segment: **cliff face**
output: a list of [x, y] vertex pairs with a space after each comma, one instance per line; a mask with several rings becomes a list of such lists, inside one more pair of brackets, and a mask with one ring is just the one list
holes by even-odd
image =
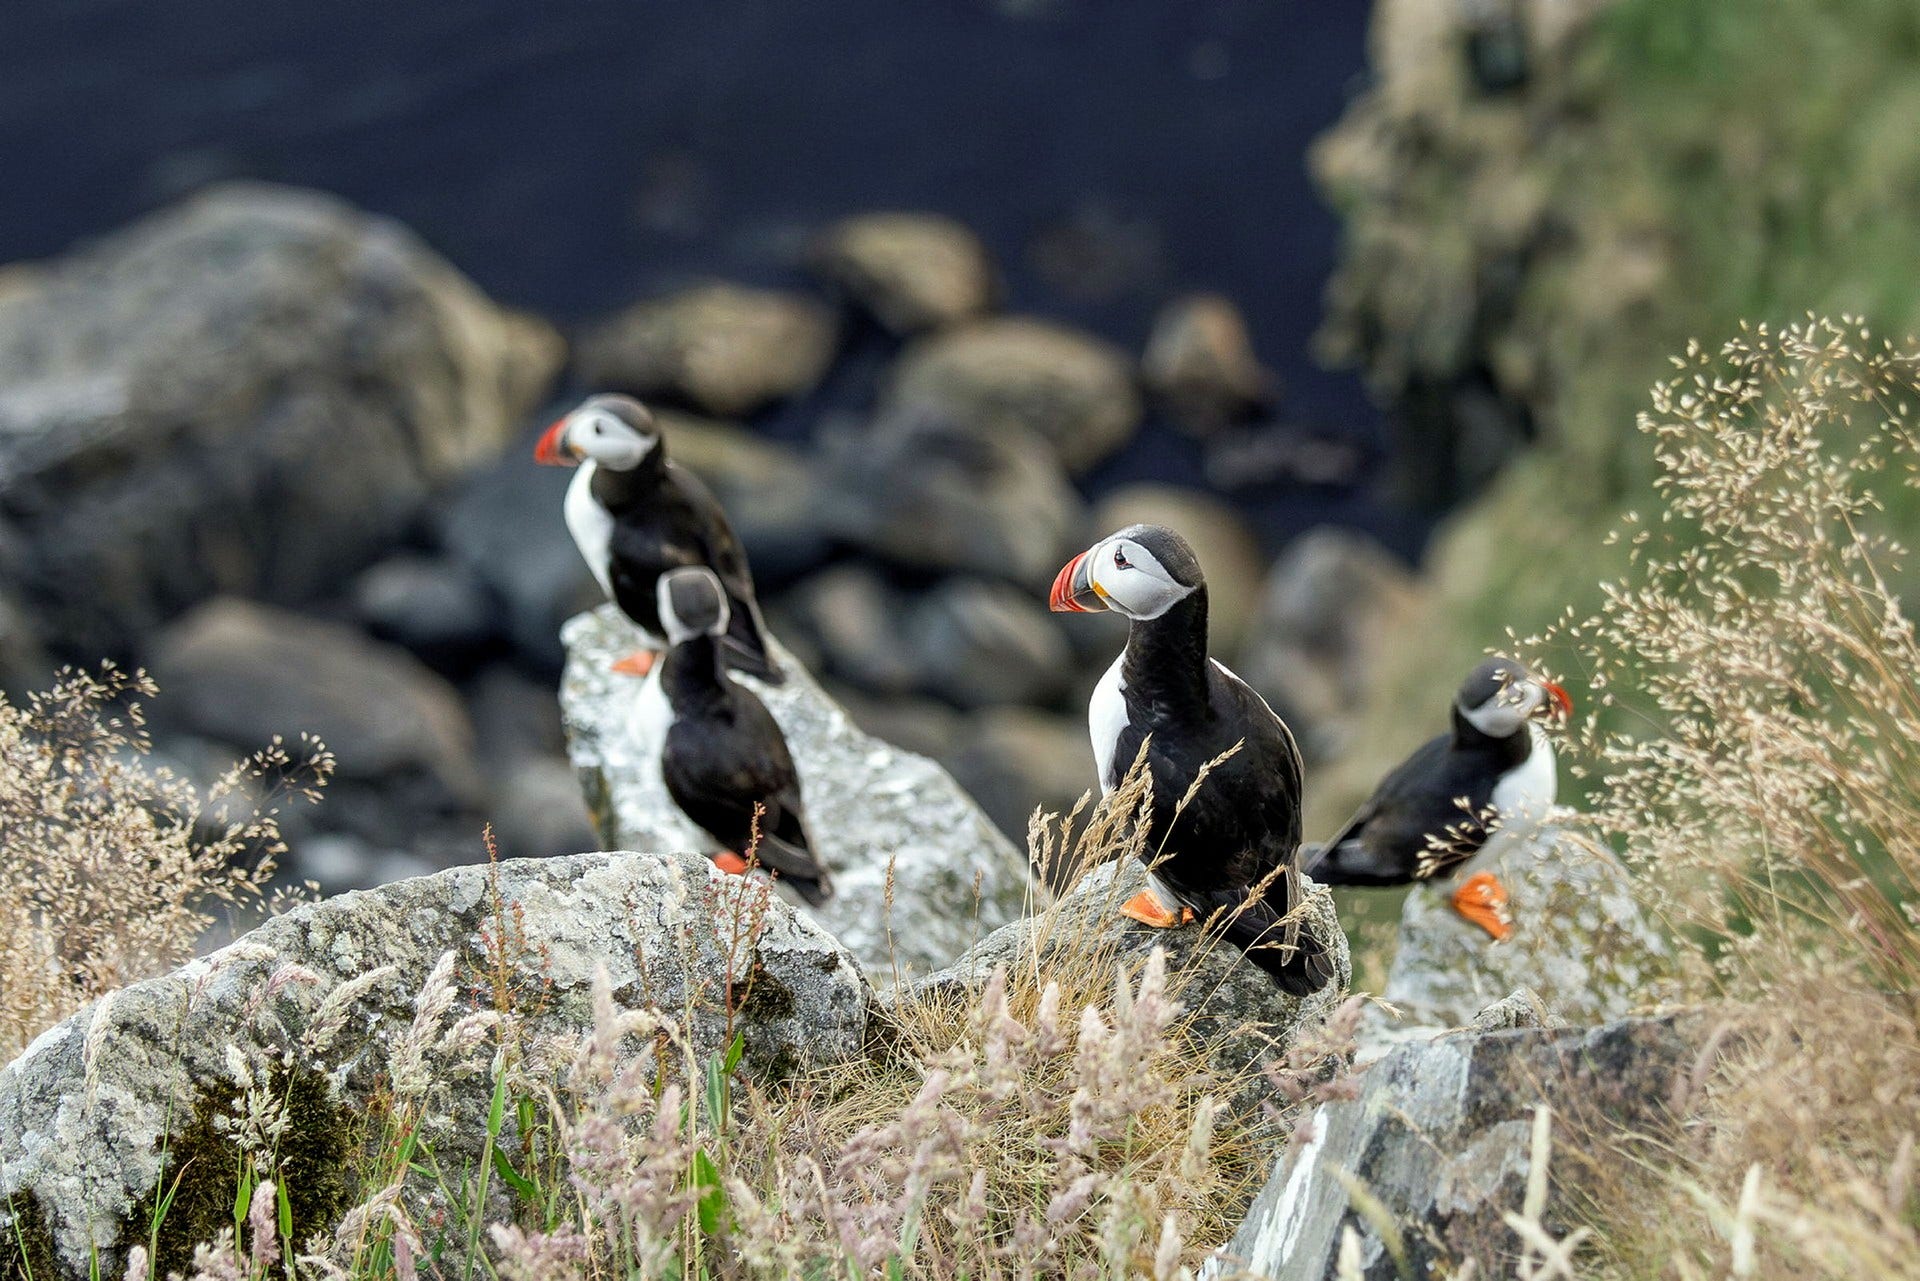
[[[1570, 607], [1584, 611], [1623, 553], [1599, 547], [1601, 535], [1623, 511], [1648, 504], [1651, 457], [1633, 419], [1689, 338], [1718, 344], [1745, 321], [1792, 322], [1810, 311], [1864, 315], [1878, 330], [1904, 334], [1920, 323], [1920, 289], [1908, 267], [1920, 250], [1920, 136], [1909, 125], [1920, 102], [1920, 14], [1905, 4], [1719, 6], [1708, 0], [1448, 0], [1379, 0], [1370, 44], [1375, 84], [1315, 146], [1315, 173], [1344, 219], [1344, 244], [1320, 341], [1328, 357], [1357, 364], [1400, 424], [1401, 494], [1436, 509], [1459, 505], [1433, 544], [1420, 647], [1389, 658], [1372, 689], [1373, 714], [1323, 800], [1329, 822], [1407, 741], [1395, 736], [1393, 709], [1431, 704], [1432, 671], [1463, 666], [1510, 630], [1526, 636]], [[1920, 514], [1893, 511], [1890, 523], [1911, 530]]]

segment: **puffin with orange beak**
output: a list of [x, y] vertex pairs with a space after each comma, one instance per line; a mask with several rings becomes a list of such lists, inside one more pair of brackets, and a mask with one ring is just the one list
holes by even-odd
[[1113, 611], [1131, 620], [1126, 647], [1097, 685], [1089, 706], [1089, 723], [1102, 794], [1113, 792], [1142, 758], [1154, 784], [1146, 848], [1154, 853], [1148, 889], [1124, 905], [1123, 914], [1163, 929], [1197, 918], [1215, 924], [1286, 992], [1302, 996], [1324, 987], [1336, 974], [1324, 944], [1303, 929], [1298, 910], [1306, 891], [1297, 872], [1303, 766], [1292, 733], [1258, 694], [1208, 654], [1207, 588], [1196, 556], [1182, 537], [1160, 526], [1134, 525], [1111, 535], [1071, 560], [1055, 578], [1049, 604], [1057, 612]]
[[1449, 890], [1453, 908], [1498, 941], [1510, 937], [1513, 928], [1506, 889], [1491, 869], [1513, 841], [1529, 837], [1546, 818], [1557, 796], [1555, 752], [1541, 722], [1571, 716], [1572, 703], [1564, 689], [1510, 658], [1493, 657], [1473, 669], [1452, 701], [1452, 730], [1423, 745], [1381, 782], [1372, 796], [1334, 838], [1308, 855], [1306, 870], [1317, 882], [1330, 885], [1393, 886], [1425, 881]]
[[774, 685], [783, 679], [769, 654], [746, 555], [720, 504], [698, 478], [667, 458], [662, 435], [652, 414], [640, 402], [623, 395], [596, 395], [553, 424], [539, 437], [534, 456], [541, 464], [579, 467], [565, 497], [564, 512], [569, 532], [601, 587], [645, 636], [650, 646], [613, 664], [615, 671], [644, 676], [667, 643], [657, 604], [657, 586], [662, 575], [676, 568], [701, 565], [714, 571], [726, 592], [730, 621], [722, 643], [728, 667]]

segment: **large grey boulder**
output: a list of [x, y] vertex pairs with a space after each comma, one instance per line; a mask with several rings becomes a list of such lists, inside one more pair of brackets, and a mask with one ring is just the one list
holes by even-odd
[[1303, 998], [1287, 994], [1233, 946], [1205, 933], [1196, 922], [1166, 930], [1149, 927], [1120, 914], [1120, 908], [1147, 884], [1140, 862], [1130, 858], [1093, 868], [1049, 907], [992, 933], [953, 964], [918, 980], [919, 995], [980, 989], [997, 966], [1043, 977], [1073, 954], [1097, 959], [1104, 966], [1142, 962], [1155, 947], [1167, 952], [1167, 972], [1178, 977], [1179, 991], [1192, 1008], [1190, 1026], [1196, 1039], [1213, 1047], [1212, 1067], [1223, 1080], [1253, 1081], [1228, 1101], [1236, 1109], [1258, 1110], [1271, 1097], [1258, 1069], [1284, 1055], [1302, 1035], [1318, 1028], [1345, 998], [1352, 972], [1349, 951], [1327, 891], [1314, 888], [1303, 928], [1326, 944], [1335, 963], [1336, 981]]
[[335, 755], [340, 778], [380, 783], [415, 773], [433, 778], [451, 799], [474, 800], [479, 789], [472, 727], [456, 689], [400, 648], [374, 640], [350, 626], [244, 600], [220, 597], [202, 604], [167, 627], [153, 645], [149, 664], [165, 695], [155, 710], [163, 726], [223, 742], [243, 752], [260, 749], [276, 736], [295, 743], [303, 732], [317, 736]]
[[1541, 1221], [1551, 1234], [1564, 1237], [1578, 1171], [1597, 1157], [1608, 1134], [1655, 1131], [1666, 1122], [1675, 1081], [1693, 1070], [1707, 1036], [1703, 1019], [1684, 1014], [1619, 1021], [1595, 1028], [1477, 1030], [1400, 1048], [1365, 1071], [1357, 1097], [1323, 1103], [1303, 1128], [1307, 1139], [1281, 1161], [1233, 1239], [1203, 1271], [1203, 1279], [1255, 1275], [1273, 1281], [1324, 1281], [1335, 1276], [1342, 1237], [1351, 1229], [1360, 1247], [1360, 1277], [1370, 1281], [1455, 1274], [1471, 1260], [1483, 1276], [1507, 1276], [1522, 1243], [1503, 1216], [1521, 1211], [1532, 1165], [1534, 1114], [1543, 1105], [1551, 1109], [1551, 1140], [1584, 1153], [1583, 1160], [1548, 1161], [1550, 1191]]
[[[983, 934], [1021, 915], [1027, 895], [1026, 860], [938, 764], [863, 733], [776, 641], [774, 647], [787, 679], [776, 688], [739, 678], [759, 695], [784, 731], [796, 761], [813, 833], [837, 889], [829, 903], [809, 911], [875, 973], [918, 973], [949, 963]], [[712, 844], [674, 805], [659, 774], [658, 745], [647, 739], [634, 713], [643, 682], [609, 671], [610, 664], [639, 646], [638, 636], [616, 607], [607, 605], [571, 620], [562, 632], [569, 656], [560, 694], [571, 754], [605, 845], [704, 851]]]
[[[447, 1119], [424, 1137], [444, 1170], [466, 1170], [479, 1160], [492, 1081], [470, 1070], [490, 1053], [487, 1030], [468, 1038], [455, 1031], [465, 1017], [488, 1009], [495, 976], [522, 995], [518, 1013], [528, 1039], [578, 1039], [592, 1030], [595, 972], [604, 970], [617, 1006], [654, 1009], [688, 1026], [698, 1055], [723, 1050], [733, 1029], [743, 1036], [745, 1071], [764, 1082], [848, 1060], [863, 1052], [870, 992], [851, 955], [821, 928], [748, 884], [690, 856], [618, 853], [500, 863], [496, 888], [487, 867], [465, 867], [301, 907], [173, 973], [122, 989], [45, 1033], [0, 1074], [0, 1241], [24, 1237], [35, 1278], [84, 1277], [97, 1248], [105, 1275], [119, 1276], [122, 1249], [145, 1234], [156, 1187], [180, 1178], [158, 1258], [163, 1273], [232, 1215], [234, 1154], [215, 1124], [244, 1092], [242, 1076], [292, 1103], [280, 1151], [303, 1168], [287, 1171], [298, 1240], [325, 1226], [351, 1202], [339, 1176], [357, 1142], [378, 1139], [363, 1123], [384, 1092], [422, 1082], [442, 1103], [424, 1112]], [[415, 998], [437, 989], [448, 1003], [437, 1016], [422, 1016]]]
[[950, 325], [990, 310], [997, 290], [995, 271], [986, 247], [970, 229], [949, 218], [931, 213], [885, 212], [853, 216], [831, 226], [818, 238], [810, 254], [812, 269], [829, 285], [895, 335], [906, 335]]
[[1071, 471], [1084, 471], [1129, 442], [1138, 426], [1142, 410], [1129, 357], [1102, 340], [1045, 321], [1007, 317], [976, 322], [928, 336], [912, 344], [897, 363], [888, 398], [892, 407], [924, 407], [943, 414], [978, 432], [997, 431], [1036, 435], [1048, 442]]
[[1651, 983], [1661, 974], [1668, 952], [1664, 940], [1638, 910], [1626, 869], [1609, 853], [1563, 829], [1547, 826], [1528, 841], [1514, 842], [1490, 868], [1508, 889], [1514, 933], [1499, 943], [1452, 908], [1445, 890], [1425, 885], [1413, 886], [1405, 901], [1395, 957], [1381, 998], [1400, 1013], [1396, 1019], [1377, 1007], [1370, 1009], [1362, 1031], [1363, 1050], [1464, 1025], [1488, 1004], [1523, 986], [1538, 994], [1548, 1012], [1573, 1024], [1591, 1024], [1617, 1018], [1649, 1002]]
[[1042, 592], [1065, 559], [1084, 545], [1086, 509], [1052, 448], [1029, 432], [980, 432], [940, 408], [911, 407], [881, 415], [867, 431], [841, 433], [825, 441], [817, 498], [821, 524], [828, 534], [884, 561], [913, 570], [993, 574]]
[[1274, 379], [1257, 358], [1240, 308], [1222, 294], [1201, 293], [1176, 298], [1156, 315], [1142, 360], [1143, 380], [1164, 404], [1175, 423], [1190, 434], [1205, 436], [1256, 413], [1273, 398]]
[[545, 324], [501, 310], [402, 226], [317, 193], [250, 183], [219, 186], [45, 266], [13, 272], [0, 304], [0, 576], [44, 636], [78, 652], [107, 652], [203, 597], [221, 591], [297, 603], [329, 590], [392, 542], [433, 488], [494, 457], [551, 380], [563, 356], [559, 339]]
[[577, 364], [581, 378], [594, 388], [679, 399], [704, 412], [723, 416], [749, 413], [775, 401], [803, 393], [818, 383], [833, 357], [837, 336], [833, 317], [825, 306], [803, 295], [713, 281], [632, 305], [589, 330], [578, 342]]

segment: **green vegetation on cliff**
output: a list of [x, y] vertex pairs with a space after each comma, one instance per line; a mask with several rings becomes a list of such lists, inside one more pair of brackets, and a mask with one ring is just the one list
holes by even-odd
[[[1667, 0], [1479, 5], [1380, 0], [1372, 39], [1377, 84], [1318, 146], [1315, 168], [1347, 223], [1343, 263], [1330, 291], [1328, 353], [1362, 364], [1376, 393], [1402, 410], [1412, 433], [1409, 490], [1434, 499], [1453, 497], [1491, 469], [1502, 433], [1538, 439], [1445, 527], [1432, 553], [1435, 618], [1379, 683], [1373, 731], [1325, 800], [1327, 823], [1398, 749], [1390, 724], [1410, 707], [1439, 709], [1445, 698], [1432, 673], [1460, 668], [1507, 632], [1535, 633], [1570, 608], [1584, 615], [1598, 604], [1598, 583], [1623, 568], [1624, 552], [1600, 543], [1624, 511], [1652, 507], [1653, 453], [1633, 423], [1687, 340], [1720, 341], [1750, 321], [1794, 322], [1811, 312], [1862, 317], [1874, 331], [1904, 336], [1920, 323], [1920, 9], [1898, 0], [1856, 2]], [[1904, 490], [1888, 520], [1896, 532], [1920, 528], [1920, 508]]]

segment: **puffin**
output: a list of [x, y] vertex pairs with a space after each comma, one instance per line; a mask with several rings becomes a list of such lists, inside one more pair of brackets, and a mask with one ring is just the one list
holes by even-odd
[[770, 655], [746, 555], [720, 504], [697, 477], [667, 458], [663, 437], [650, 410], [629, 396], [595, 395], [547, 428], [536, 444], [535, 459], [542, 464], [579, 467], [565, 497], [564, 514], [570, 534], [602, 589], [641, 631], [650, 646], [613, 663], [615, 671], [645, 677], [666, 642], [656, 604], [656, 587], [663, 573], [682, 566], [709, 566], [723, 584], [732, 621], [722, 642], [729, 667], [774, 685], [783, 679]]
[[1547, 816], [1557, 796], [1555, 753], [1542, 721], [1570, 717], [1573, 703], [1564, 689], [1510, 658], [1497, 655], [1479, 664], [1464, 680], [1452, 701], [1452, 730], [1427, 742], [1385, 777], [1374, 792], [1336, 836], [1307, 855], [1306, 873], [1323, 885], [1392, 886], [1423, 881], [1450, 888], [1452, 906], [1498, 942], [1512, 935], [1508, 891], [1489, 868], [1511, 842], [1529, 836]]
[[1130, 619], [1126, 647], [1097, 684], [1089, 705], [1089, 727], [1103, 796], [1117, 788], [1143, 753], [1154, 784], [1147, 847], [1157, 852], [1146, 889], [1121, 908], [1124, 915], [1163, 929], [1194, 919], [1224, 918], [1223, 933], [1286, 992], [1304, 997], [1334, 979], [1333, 963], [1323, 944], [1302, 929], [1295, 911], [1305, 898], [1296, 863], [1301, 834], [1302, 762], [1293, 734], [1259, 694], [1208, 654], [1208, 595], [1201, 567], [1188, 542], [1167, 528], [1142, 524], [1120, 529], [1073, 558], [1058, 572], [1048, 602], [1054, 612], [1114, 611]]
[[640, 699], [643, 739], [658, 746], [663, 782], [674, 804], [719, 847], [710, 857], [724, 871], [740, 875], [750, 870], [749, 857], [796, 891], [809, 904], [818, 908], [834, 895], [829, 870], [814, 851], [796, 767], [782, 730], [759, 698], [728, 675], [725, 650], [732, 636], [730, 597], [718, 575], [703, 565], [667, 570], [656, 582], [656, 609], [668, 646]]

